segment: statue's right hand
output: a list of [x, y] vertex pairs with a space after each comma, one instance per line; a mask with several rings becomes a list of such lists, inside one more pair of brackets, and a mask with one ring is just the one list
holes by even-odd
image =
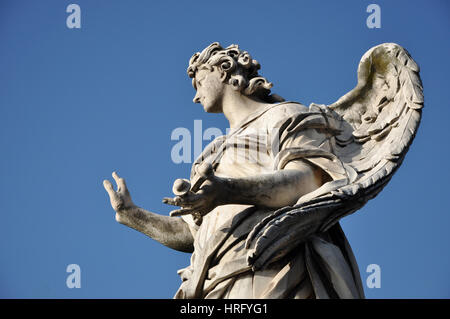
[[119, 177], [116, 172], [113, 172], [112, 175], [117, 185], [117, 191], [114, 190], [112, 185], [109, 180], [104, 180], [103, 183], [104, 187], [108, 194], [110, 198], [110, 202], [113, 209], [118, 213], [119, 213], [128, 209], [135, 207], [128, 190], [124, 179]]

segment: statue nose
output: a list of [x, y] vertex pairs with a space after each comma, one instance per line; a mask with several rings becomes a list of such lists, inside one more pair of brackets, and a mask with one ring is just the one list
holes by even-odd
[[200, 103], [200, 97], [198, 93], [197, 93], [193, 99], [193, 102], [196, 103]]

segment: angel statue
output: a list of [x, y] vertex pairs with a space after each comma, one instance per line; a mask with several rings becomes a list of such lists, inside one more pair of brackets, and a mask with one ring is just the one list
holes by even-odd
[[174, 197], [164, 198], [162, 202], [179, 207], [168, 216], [153, 213], [136, 206], [132, 200], [124, 179], [113, 173], [117, 186], [116, 191], [109, 180], [103, 181], [118, 222], [141, 232], [172, 249], [192, 253], [189, 267], [179, 270], [182, 282], [174, 298], [364, 298], [363, 286], [354, 255], [339, 222], [341, 218], [358, 210], [370, 199], [374, 198], [389, 181], [402, 162], [418, 128], [423, 104], [422, 86], [418, 66], [405, 49], [395, 43], [385, 43], [372, 48], [362, 57], [359, 65], [357, 86], [331, 105], [312, 104], [308, 107], [296, 102], [287, 101], [271, 92], [272, 84], [258, 74], [260, 64], [235, 44], [224, 48], [216, 42], [191, 57], [187, 71], [196, 92], [193, 102], [202, 104], [205, 111], [211, 113], [223, 113], [230, 125], [228, 133], [213, 140], [192, 165], [190, 179], [177, 179], [173, 186]]

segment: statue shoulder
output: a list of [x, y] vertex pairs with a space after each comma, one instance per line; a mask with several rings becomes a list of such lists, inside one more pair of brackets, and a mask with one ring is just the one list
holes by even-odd
[[268, 128], [275, 127], [279, 126], [280, 123], [285, 121], [290, 118], [297, 115], [309, 113], [309, 108], [301, 103], [289, 101], [287, 102], [278, 103], [277, 105], [271, 106], [269, 110], [264, 114], [263, 119], [264, 122], [267, 123]]

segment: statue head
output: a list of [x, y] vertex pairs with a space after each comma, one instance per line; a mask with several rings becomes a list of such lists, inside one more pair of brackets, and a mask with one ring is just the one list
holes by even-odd
[[248, 52], [240, 50], [238, 45], [231, 45], [224, 49], [218, 42], [214, 42], [202, 51], [194, 54], [189, 61], [189, 65], [187, 72], [197, 93], [194, 99], [194, 103], [202, 103], [207, 112], [221, 112], [219, 100], [223, 91], [224, 85], [229, 85], [233, 90], [251, 98], [254, 98], [269, 103], [279, 102], [285, 100], [277, 95], [271, 95], [270, 90], [273, 84], [269, 82], [263, 77], [258, 75], [260, 64], [250, 56]]

